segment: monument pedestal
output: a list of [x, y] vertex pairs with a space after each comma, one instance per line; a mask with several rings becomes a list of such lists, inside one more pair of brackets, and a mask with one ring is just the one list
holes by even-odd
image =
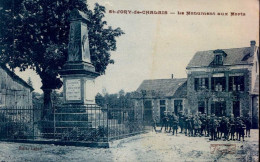
[[71, 104], [80, 105], [91, 104], [95, 104], [95, 97], [96, 93], [95, 86], [95, 78], [100, 75], [93, 70], [94, 67], [91, 67], [90, 65], [83, 62], [81, 63], [71, 63], [67, 62], [64, 66], [63, 70], [60, 71], [60, 75], [62, 76], [63, 80], [63, 90], [64, 104]]
[[[95, 78], [99, 76], [99, 73], [95, 72], [95, 67], [91, 64], [89, 45], [87, 24], [86, 23], [88, 20], [86, 15], [80, 11], [76, 10], [73, 10], [70, 15], [70, 31], [68, 51], [68, 59], [62, 69], [59, 73], [63, 79], [63, 92], [64, 104], [55, 110], [55, 130], [58, 135], [73, 134], [73, 132], [76, 132], [77, 136], [81, 135], [86, 136], [90, 132], [97, 129], [96, 119], [100, 120], [103, 117], [102, 112], [100, 107], [96, 105], [95, 100], [96, 91], [95, 88]], [[75, 138], [74, 137], [67, 137], [69, 138]], [[81, 137], [77, 137], [77, 139]]]

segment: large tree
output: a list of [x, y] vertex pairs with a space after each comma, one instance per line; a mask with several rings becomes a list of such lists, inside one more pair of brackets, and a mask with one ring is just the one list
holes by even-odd
[[0, 2], [0, 47], [0, 61], [9, 65], [11, 69], [18, 68], [23, 71], [29, 68], [33, 69], [40, 76], [42, 84], [41, 90], [42, 89], [44, 93], [44, 102], [45, 108], [49, 108], [51, 104], [50, 96], [52, 89], [56, 89], [62, 87], [62, 82], [59, 77], [58, 72], [66, 61], [67, 55], [67, 49], [69, 33], [69, 23], [68, 18], [70, 11], [76, 8], [86, 13], [89, 18], [88, 26], [89, 30], [89, 38], [91, 57], [92, 62], [95, 67], [97, 72], [104, 74], [106, 70], [107, 65], [114, 62], [110, 57], [110, 52], [116, 50], [116, 38], [123, 34], [123, 31], [119, 28], [112, 28], [111, 26], [107, 26], [107, 22], [103, 20], [105, 12], [105, 7], [95, 4], [94, 10], [89, 10], [85, 0], [5, 0]]

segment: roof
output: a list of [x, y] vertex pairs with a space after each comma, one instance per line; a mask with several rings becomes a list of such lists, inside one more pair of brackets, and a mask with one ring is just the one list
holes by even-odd
[[136, 91], [137, 92], [141, 94], [144, 89], [146, 92], [145, 97], [146, 95], [146, 98], [152, 97], [153, 98], [157, 98], [174, 97], [183, 98], [181, 97], [186, 97], [187, 91], [187, 83], [186, 85], [187, 79], [185, 78], [178, 78], [174, 79], [160, 79], [148, 80], [144, 80]]
[[[226, 54], [223, 61], [223, 65], [246, 65], [252, 63], [253, 59], [253, 58], [250, 54], [251, 47], [243, 47], [245, 48], [240, 48], [222, 49], [222, 51]], [[195, 54], [189, 63], [187, 67], [187, 68], [200, 67], [208, 67], [213, 62], [214, 58], [214, 51], [217, 51], [215, 50], [211, 50], [207, 51], [199, 51], [195, 53]]]
[[32, 91], [34, 90], [32, 86], [31, 88], [31, 86], [26, 83], [28, 82], [26, 82], [12, 71], [5, 66], [7, 65], [1, 64], [0, 63], [0, 68], [2, 68], [13, 80], [22, 85], [28, 88]]

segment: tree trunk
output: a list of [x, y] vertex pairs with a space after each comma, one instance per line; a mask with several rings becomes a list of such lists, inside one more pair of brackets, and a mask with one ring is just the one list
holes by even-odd
[[48, 119], [50, 114], [51, 114], [52, 110], [52, 104], [51, 97], [52, 89], [43, 89], [44, 97], [43, 110], [42, 119]]

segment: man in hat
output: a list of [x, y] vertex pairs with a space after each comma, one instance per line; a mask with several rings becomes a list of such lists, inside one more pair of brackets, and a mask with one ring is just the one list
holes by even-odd
[[217, 133], [218, 121], [216, 119], [215, 114], [212, 114], [210, 120], [209, 125], [210, 129], [211, 139], [209, 140], [217, 140]]
[[163, 127], [165, 128], [164, 131], [165, 133], [168, 129], [168, 116], [166, 111], [164, 111], [164, 114], [162, 118], [162, 124], [161, 129], [162, 131]]
[[205, 136], [208, 137], [210, 136], [210, 126], [209, 125], [210, 121], [210, 117], [209, 114], [206, 118], [206, 125], [205, 132]]
[[251, 120], [252, 118], [251, 117], [247, 117], [248, 118], [245, 118], [246, 132], [245, 138], [246, 137], [250, 137], [250, 131], [251, 127], [252, 123], [251, 125]]
[[179, 118], [179, 125], [181, 129], [181, 132], [179, 133], [183, 133], [184, 131], [184, 116], [182, 111], [180, 111]]
[[184, 130], [185, 136], [187, 136], [188, 130], [188, 115], [184, 114], [183, 116], [183, 120]]
[[244, 142], [244, 131], [246, 127], [242, 119], [240, 118], [239, 117], [238, 124], [238, 129], [237, 127], [239, 135], [239, 140], [238, 138], [239, 142], [241, 140], [241, 136]]
[[177, 117], [174, 113], [173, 116], [173, 122], [172, 126], [173, 130], [173, 134], [174, 136], [175, 132], [177, 137], [178, 126], [179, 122], [178, 115]]
[[172, 128], [173, 128], [174, 114], [175, 113], [171, 112], [168, 117], [169, 118], [168, 121], [168, 125], [170, 128], [169, 129], [169, 133], [170, 133]]
[[222, 118], [222, 130], [224, 134], [224, 140], [228, 140], [230, 138], [228, 137], [230, 129], [228, 128], [230, 128], [228, 118], [224, 116]]
[[235, 140], [235, 133], [236, 129], [234, 116], [232, 113], [231, 116], [229, 120], [230, 134], [231, 138], [230, 136], [231, 140]]
[[202, 136], [205, 130], [205, 132], [205, 136], [206, 134], [205, 128], [206, 130], [206, 114], [202, 114], [200, 118], [201, 123], [201, 127], [200, 134]]
[[201, 122], [198, 116], [196, 115], [194, 119], [194, 132], [195, 130], [194, 136], [198, 136], [199, 135], [200, 137], [201, 123]]

